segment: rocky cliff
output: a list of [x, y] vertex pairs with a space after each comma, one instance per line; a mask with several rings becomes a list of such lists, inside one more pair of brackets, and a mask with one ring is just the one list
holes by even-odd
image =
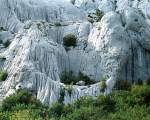
[[[50, 105], [59, 99], [61, 91], [66, 85], [60, 82], [60, 75], [65, 70], [73, 71], [76, 75], [80, 71], [94, 80], [97, 81], [101, 80], [104, 75], [109, 78], [106, 82], [107, 86], [106, 92], [110, 92], [114, 86], [115, 82], [119, 79], [126, 80], [133, 82], [137, 80], [145, 80], [149, 78], [150, 68], [150, 4], [149, 0], [74, 0], [0, 0], [0, 39], [3, 43], [10, 42], [10, 46], [6, 47], [2, 44], [0, 46], [0, 67], [8, 72], [8, 76], [5, 82], [2, 83], [1, 96], [5, 97], [6, 96], [13, 93], [16, 89], [23, 88], [27, 88], [33, 91], [42, 102]], [[100, 92], [99, 87], [99, 83], [87, 86], [80, 86], [74, 85], [71, 96], [65, 90], [64, 102], [68, 103], [82, 96], [87, 95], [97, 96]], [[66, 50], [63, 44], [63, 37], [68, 34], [74, 34], [77, 38], [77, 46], [68, 48], [71, 50]], [[102, 18], [97, 20], [100, 17], [97, 11], [102, 13]]]

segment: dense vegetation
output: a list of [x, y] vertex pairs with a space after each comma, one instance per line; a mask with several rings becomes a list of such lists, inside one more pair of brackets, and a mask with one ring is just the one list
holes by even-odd
[[32, 93], [25, 89], [21, 89], [21, 90], [16, 91], [16, 93], [12, 95], [9, 95], [11, 96], [5, 98], [2, 103], [2, 108], [1, 106], [2, 111], [6, 111], [13, 110], [19, 107], [24, 107], [30, 105], [37, 107], [41, 107], [41, 106], [43, 107], [40, 101], [36, 99], [36, 96], [35, 98], [33, 94], [32, 96]]
[[63, 102], [58, 102], [53, 104], [51, 108], [48, 109], [48, 107], [42, 106], [38, 101], [36, 105], [36, 99], [34, 99], [34, 102], [31, 102], [32, 95], [30, 94], [25, 90], [19, 91], [15, 94], [14, 95], [7, 98], [3, 101], [2, 108], [4, 104], [10, 105], [13, 104], [13, 108], [12, 106], [10, 110], [7, 106], [7, 109], [10, 112], [6, 112], [6, 106], [5, 109], [1, 109], [3, 110], [0, 115], [0, 119], [5, 118], [9, 118], [12, 114], [17, 118], [21, 117], [20, 116], [33, 118], [38, 120], [42, 119], [55, 120], [149, 120], [150, 116], [150, 86], [146, 84], [142, 84], [144, 85], [135, 85], [131, 86], [131, 88], [127, 90], [114, 90], [111, 94], [107, 95], [100, 95], [96, 97], [88, 97], [90, 96], [83, 97], [76, 101], [72, 104], [64, 105]]
[[34, 120], [35, 119], [44, 118], [46, 116], [45, 113], [46, 109], [48, 109], [48, 107], [43, 105], [42, 104], [39, 100], [37, 100], [35, 96], [34, 96], [32, 92], [31, 92], [26, 89], [19, 89], [21, 90], [17, 90], [15, 94], [9, 96], [4, 99], [0, 108], [0, 120], [11, 120], [18, 119], [20, 120], [25, 119], [29, 119], [29, 118]]
[[[65, 105], [57, 103], [51, 108], [52, 112], [57, 116], [53, 116], [51, 117], [55, 117], [56, 120], [58, 119], [61, 120], [149, 120], [150, 116], [150, 86], [146, 84], [142, 85], [135, 85], [130, 88], [132, 89], [128, 91], [122, 90], [117, 90], [110, 94], [105, 96], [103, 95], [101, 95], [96, 98], [88, 97], [84, 97], [80, 99], [74, 103], [70, 105]], [[57, 110], [53, 108], [57, 108], [58, 111], [58, 107], [61, 108], [58, 112]]]
[[80, 71], [78, 75], [73, 75], [75, 74], [71, 71], [65, 71], [67, 70], [63, 71], [60, 78], [62, 83], [67, 84], [67, 85], [70, 84], [76, 85], [76, 83], [80, 81], [84, 81], [86, 86], [87, 85], [88, 85], [96, 83], [95, 81], [91, 79], [86, 75], [85, 75], [81, 72]]

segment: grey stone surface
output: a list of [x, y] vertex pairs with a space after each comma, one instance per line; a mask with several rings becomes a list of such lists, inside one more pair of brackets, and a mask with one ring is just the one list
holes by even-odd
[[[65, 69], [72, 70], [76, 75], [80, 71], [96, 81], [100, 81], [104, 75], [109, 78], [106, 82], [107, 86], [106, 93], [111, 91], [115, 83], [119, 79], [126, 79], [133, 82], [139, 79], [144, 80], [149, 79], [150, 65], [149, 61], [150, 53], [149, 54], [150, 46], [150, 15], [149, 11], [150, 7], [150, 2], [147, 0], [138, 1], [138, 0], [92, 0], [75, 0], [74, 6], [69, 0], [0, 0], [0, 27], [6, 28], [6, 31], [0, 31], [3, 40], [10, 40], [11, 42], [9, 48], [0, 48], [0, 58], [6, 58], [5, 62], [1, 63], [3, 69], [8, 71], [8, 77], [6, 81], [1, 84], [1, 92], [4, 97], [14, 92], [15, 89], [26, 88], [33, 90], [37, 94], [37, 98], [44, 103], [49, 105], [58, 100], [60, 96], [60, 91], [67, 86], [60, 82], [60, 75]], [[66, 89], [65, 94], [64, 103], [69, 103], [85, 95], [97, 96], [100, 92], [99, 83], [87, 86], [73, 86], [71, 97]], [[74, 34], [77, 38], [77, 47], [71, 47], [69, 51], [66, 51], [63, 45], [63, 37], [68, 34]], [[102, 17], [101, 21], [91, 24], [87, 19], [88, 14], [95, 13], [96, 9], [99, 9], [104, 12], [104, 16]], [[57, 27], [56, 23], [60, 23], [61, 25]]]

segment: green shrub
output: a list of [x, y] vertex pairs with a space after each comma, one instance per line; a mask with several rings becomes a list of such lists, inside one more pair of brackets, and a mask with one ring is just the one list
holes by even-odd
[[106, 81], [108, 78], [105, 76], [104, 75], [100, 81], [99, 85], [100, 89], [101, 92], [105, 92], [106, 86], [107, 88]]
[[22, 104], [26, 104], [26, 105], [30, 103], [30, 100], [32, 96], [31, 92], [30, 94], [29, 91], [26, 89], [21, 89], [23, 90], [18, 90], [16, 94], [17, 102]]
[[74, 108], [72, 105], [68, 104], [66, 105], [64, 105], [62, 115], [65, 116], [73, 112]]
[[8, 75], [8, 73], [6, 71], [0, 70], [0, 81], [5, 81]]
[[116, 91], [107, 96], [101, 95], [96, 98], [90, 97], [83, 97], [75, 102], [75, 103], [69, 106], [68, 110], [72, 111], [63, 115], [65, 114], [62, 114], [59, 120], [149, 120], [150, 114], [150, 106], [140, 105], [138, 103], [133, 106], [130, 105], [130, 103], [134, 101], [135, 98], [130, 91]]
[[73, 89], [73, 83], [69, 84], [71, 85], [66, 85], [65, 89], [68, 93], [70, 97], [71, 96]]
[[115, 86], [116, 89], [119, 90], [128, 90], [126, 91], [130, 90], [129, 91], [131, 90], [131, 85], [132, 87], [131, 83], [126, 80], [121, 80], [117, 81], [117, 82]]
[[[22, 110], [21, 117], [24, 114], [31, 114], [30, 117], [32, 119], [39, 119], [46, 120], [44, 119], [51, 120], [149, 120], [150, 116], [150, 104], [145, 104], [145, 102], [148, 102], [147, 96], [149, 96], [149, 88], [150, 86], [146, 85], [134, 85], [131, 90], [132, 91], [116, 90], [111, 93], [112, 94], [106, 95], [101, 95], [97, 97], [88, 97], [90, 96], [82, 97], [76, 101], [72, 104], [65, 105], [61, 103], [56, 103], [52, 105], [52, 107], [47, 110], [47, 108], [43, 108], [43, 107], [33, 109], [33, 107], [27, 107], [27, 110], [23, 110], [26, 106], [26, 105], [16, 105], [18, 109], [15, 110], [17, 110], [21, 109]], [[10, 112], [6, 115], [6, 118], [9, 117], [10, 113], [14, 113], [12, 111], [8, 111]], [[0, 120], [2, 115], [3, 115], [5, 119], [5, 113], [1, 114], [0, 115]], [[17, 115], [18, 113], [20, 111], [17, 111]]]
[[60, 22], [56, 22], [55, 21], [54, 26], [58, 27], [62, 25], [61, 24]]
[[127, 105], [127, 107], [130, 106], [130, 107], [133, 106], [137, 105], [138, 103], [138, 101], [136, 97], [132, 95], [133, 94], [129, 91], [123, 91], [121, 90], [117, 91], [118, 90], [114, 91], [114, 92], [110, 94], [112, 99], [116, 102], [116, 107], [118, 107], [118, 109], [122, 109], [122, 106], [126, 107]]
[[0, 113], [0, 120], [10, 120], [9, 113], [7, 112], [3, 113]]
[[28, 109], [28, 105], [22, 104], [17, 104], [11, 108], [13, 109], [11, 110], [17, 111], [21, 110]]
[[144, 82], [145, 84], [150, 85], [150, 78], [145, 81]]
[[115, 110], [115, 106], [116, 102], [114, 101], [110, 95], [102, 95], [98, 96], [98, 97], [95, 102], [95, 106], [97, 106], [98, 108], [98, 106], [102, 108], [102, 110], [109, 112], [113, 112]]
[[105, 92], [106, 86], [107, 88], [106, 81], [102, 80], [102, 82], [101, 80], [99, 84], [100, 90], [101, 92]]
[[122, 106], [123, 107], [122, 109], [117, 111], [117, 112], [109, 114], [109, 115], [106, 120], [149, 120], [150, 114], [149, 116], [149, 112], [148, 110], [150, 109], [144, 106], [140, 106], [138, 105], [134, 107], [127, 106], [129, 107], [125, 108], [126, 107]]
[[4, 44], [3, 42], [4, 47], [7, 48], [10, 44], [11, 42], [7, 40]]
[[96, 9], [96, 14], [97, 16], [96, 21], [99, 22], [104, 15], [104, 13], [98, 9]]
[[55, 102], [49, 110], [49, 116], [52, 117], [60, 117], [62, 115], [63, 111], [63, 109], [64, 105], [58, 102], [56, 102], [56, 104]]
[[140, 103], [143, 104], [149, 105], [150, 103], [150, 86], [146, 85], [134, 85], [131, 90], [131, 92], [134, 96], [138, 98]]
[[96, 111], [92, 109], [95, 109], [91, 107], [82, 107], [79, 109], [77, 109], [73, 111], [74, 112], [70, 114], [66, 117], [68, 118], [63, 120], [98, 120], [98, 118], [96, 119], [92, 119], [94, 115], [95, 117], [95, 114], [98, 114], [94, 112]]
[[5, 98], [2, 103], [2, 110], [4, 111], [13, 109], [11, 108], [14, 107], [16, 105], [17, 101], [17, 100], [16, 96], [11, 95], [11, 96]]
[[58, 100], [59, 103], [63, 103], [65, 94], [65, 89], [63, 88], [61, 88], [60, 92], [60, 96]]
[[[41, 103], [42, 102], [35, 97], [37, 96], [31, 96], [29, 102], [29, 106], [31, 106], [31, 107], [34, 106], [37, 108], [38, 106], [40, 108], [41, 107], [45, 108], [46, 106]], [[30, 105], [30, 104], [31, 104], [32, 105]]]
[[48, 116], [48, 109], [47, 111], [44, 107], [44, 109], [42, 108], [40, 109], [29, 109], [29, 113], [30, 117], [28, 117], [32, 120], [48, 120], [46, 119]]
[[76, 101], [75, 103], [68, 107], [71, 112], [67, 113], [69, 114], [63, 115], [62, 114], [61, 120], [82, 120], [80, 119], [85, 120], [102, 120], [100, 119], [104, 120], [103, 118], [109, 113], [113, 111], [114, 111], [115, 107], [115, 103], [110, 97], [100, 96], [99, 98], [95, 98], [87, 96], [88, 97], [83, 97]]
[[29, 91], [25, 89], [20, 89], [22, 90], [19, 90], [15, 93], [14, 94], [7, 97], [3, 100], [2, 105], [2, 110], [5, 110], [3, 111], [8, 110], [12, 110], [12, 107], [14, 110], [17, 105], [17, 108], [19, 103], [20, 105], [23, 104], [23, 106], [33, 104], [31, 105], [35, 105], [37, 107], [41, 107], [42, 105], [39, 100], [38, 100], [34, 97], [32, 95]]
[[65, 70], [66, 71], [63, 71], [60, 77], [62, 83], [67, 84], [71, 85], [70, 84], [72, 83], [75, 84], [77, 78], [76, 77], [73, 73], [74, 72], [70, 71], [69, 72]]
[[85, 83], [85, 85], [95, 84], [96, 82], [88, 77], [89, 76], [85, 75], [81, 72], [79, 72], [78, 80], [80, 81], [84, 81]]
[[60, 77], [62, 83], [63, 83], [67, 85], [72, 85], [70, 84], [75, 85], [76, 85], [76, 83], [80, 81], [84, 81], [85, 83], [85, 85], [95, 84], [96, 82], [88, 77], [89, 76], [82, 74], [84, 73], [79, 72], [78, 76], [75, 76], [72, 71], [69, 71], [69, 72], [65, 70], [66, 71], [63, 71]]
[[77, 39], [75, 35], [71, 34], [66, 35], [63, 39], [63, 45], [66, 47], [71, 47], [71, 46], [75, 47], [77, 43]]
[[94, 102], [93, 97], [87, 96], [83, 97], [81, 97], [81, 98], [74, 102], [73, 107], [74, 105], [74, 108], [78, 109], [83, 106], [85, 107], [89, 107], [89, 106], [93, 105], [93, 100]]
[[143, 81], [141, 79], [137, 79], [139, 80], [135, 83], [138, 85], [143, 85]]

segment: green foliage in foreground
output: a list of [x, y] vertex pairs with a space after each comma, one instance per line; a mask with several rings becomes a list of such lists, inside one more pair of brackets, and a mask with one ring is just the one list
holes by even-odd
[[110, 94], [105, 96], [101, 95], [97, 97], [83, 97], [78, 100], [72, 104], [65, 105], [62, 103], [55, 103], [51, 108], [47, 109], [46, 110], [43, 106], [35, 110], [30, 106], [32, 105], [27, 105], [26, 109], [23, 110], [21, 105], [15, 106], [21, 110], [19, 112], [11, 111], [4, 113], [6, 114], [2, 113], [1, 112], [0, 117], [9, 117], [13, 114], [15, 114], [16, 118], [18, 118], [18, 116], [26, 116], [34, 118], [36, 120], [46, 119], [49, 120], [149, 120], [150, 116], [150, 86], [148, 85], [135, 85], [133, 86], [132, 86], [130, 91], [120, 90], [114, 91], [114, 92]]
[[37, 98], [33, 96], [29, 91], [25, 89], [20, 89], [22, 90], [18, 90], [15, 94], [11, 95], [10, 96], [5, 98], [2, 103], [1, 110], [2, 108], [2, 112], [3, 111], [17, 110], [15, 109], [19, 110], [24, 108], [28, 108], [29, 105], [34, 106], [37, 108], [37, 107], [41, 107], [42, 105], [40, 101], [36, 99]]

